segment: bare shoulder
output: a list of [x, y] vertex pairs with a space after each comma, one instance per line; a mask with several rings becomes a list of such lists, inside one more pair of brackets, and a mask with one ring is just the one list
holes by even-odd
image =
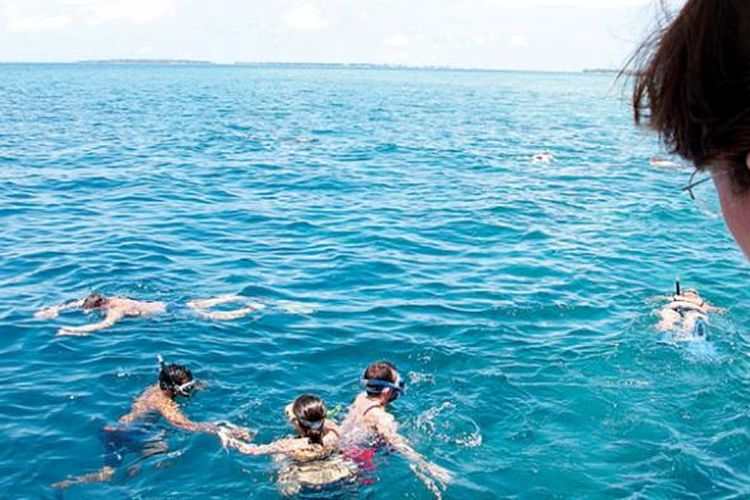
[[155, 399], [161, 391], [157, 385], [152, 385], [145, 389], [134, 401], [131, 407], [131, 411], [120, 418], [120, 422], [125, 423], [129, 423], [139, 418], [148, 412], [156, 410]]
[[372, 427], [376, 428], [391, 427], [395, 425], [395, 418], [383, 408], [379, 406], [373, 407], [367, 411], [364, 417], [367, 424]]

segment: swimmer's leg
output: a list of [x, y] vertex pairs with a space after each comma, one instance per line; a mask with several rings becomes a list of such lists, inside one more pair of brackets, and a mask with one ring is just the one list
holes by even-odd
[[263, 308], [249, 306], [244, 308], [230, 311], [219, 311], [215, 312], [207, 311], [197, 311], [197, 314], [206, 319], [210, 319], [220, 321], [237, 320]]
[[63, 489], [82, 484], [87, 484], [99, 482], [107, 482], [113, 477], [116, 470], [112, 467], [108, 466], [104, 466], [99, 471], [74, 477], [66, 480], [54, 483], [51, 486], [56, 489]]
[[[244, 317], [254, 312], [265, 308], [264, 304], [256, 303], [248, 303], [247, 298], [234, 295], [227, 295], [205, 299], [200, 299], [188, 302], [188, 306], [199, 316], [204, 319], [208, 319], [220, 321], [236, 320]], [[227, 311], [210, 311], [209, 309], [214, 306], [228, 303], [237, 302], [246, 303], [245, 307]]]
[[245, 298], [235, 295], [224, 295], [215, 297], [203, 299], [198, 299], [190, 301], [187, 304], [190, 308], [195, 309], [204, 309], [212, 307], [230, 302], [234, 302], [243, 301]]

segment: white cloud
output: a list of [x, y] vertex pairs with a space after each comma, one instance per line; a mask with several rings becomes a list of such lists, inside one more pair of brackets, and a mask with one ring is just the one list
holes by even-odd
[[328, 26], [328, 21], [322, 12], [314, 5], [307, 3], [301, 3], [293, 5], [284, 17], [284, 21], [287, 27], [299, 31], [311, 31], [323, 29]]
[[4, 0], [0, 6], [0, 16], [4, 18], [7, 29], [14, 33], [60, 29], [72, 25], [84, 23], [95, 25], [117, 21], [122, 21], [139, 24], [149, 23], [176, 13], [174, 0], [53, 0], [45, 2], [37, 0]]
[[396, 34], [385, 38], [384, 41], [389, 47], [400, 48], [407, 47], [410, 43], [410, 38], [403, 34]]
[[162, 18], [171, 16], [175, 14], [176, 10], [173, 0], [110, 0], [92, 5], [90, 10], [86, 16], [91, 23], [98, 24], [113, 21], [127, 21], [138, 24], [144, 24], [152, 22]]
[[528, 38], [524, 36], [518, 35], [513, 35], [508, 40], [507, 45], [512, 48], [522, 48], [528, 46]]
[[12, 15], [7, 15], [6, 22], [7, 27], [10, 32], [16, 33], [51, 30], [62, 28], [70, 24], [73, 19], [68, 16], [63, 15], [51, 16], [18, 16]]

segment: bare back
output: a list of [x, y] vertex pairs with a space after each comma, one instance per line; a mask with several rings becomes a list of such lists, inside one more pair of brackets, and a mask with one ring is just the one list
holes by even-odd
[[119, 311], [124, 316], [142, 316], [156, 314], [160, 314], [166, 312], [166, 305], [162, 302], [140, 301], [118, 297], [112, 297], [107, 300], [107, 305], [103, 308], [108, 311]]

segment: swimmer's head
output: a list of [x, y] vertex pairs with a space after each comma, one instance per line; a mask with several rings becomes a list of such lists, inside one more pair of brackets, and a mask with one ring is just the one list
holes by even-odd
[[97, 293], [92, 293], [84, 299], [83, 305], [83, 309], [87, 311], [100, 309], [104, 307], [107, 303], [107, 299], [103, 296]]
[[326, 405], [323, 400], [315, 396], [306, 394], [298, 397], [294, 402], [287, 406], [285, 410], [287, 418], [297, 429], [303, 437], [307, 437], [312, 444], [322, 444], [322, 439], [327, 411]]
[[164, 364], [162, 361], [159, 376], [159, 385], [162, 390], [169, 392], [172, 398], [179, 396], [189, 397], [195, 386], [195, 381], [190, 370], [186, 366], [175, 364]]
[[362, 378], [362, 382], [365, 387], [368, 396], [380, 398], [384, 398], [384, 403], [389, 403], [396, 400], [401, 395], [405, 392], [406, 386], [395, 366], [391, 363], [386, 361], [380, 361], [371, 364], [365, 371]]

